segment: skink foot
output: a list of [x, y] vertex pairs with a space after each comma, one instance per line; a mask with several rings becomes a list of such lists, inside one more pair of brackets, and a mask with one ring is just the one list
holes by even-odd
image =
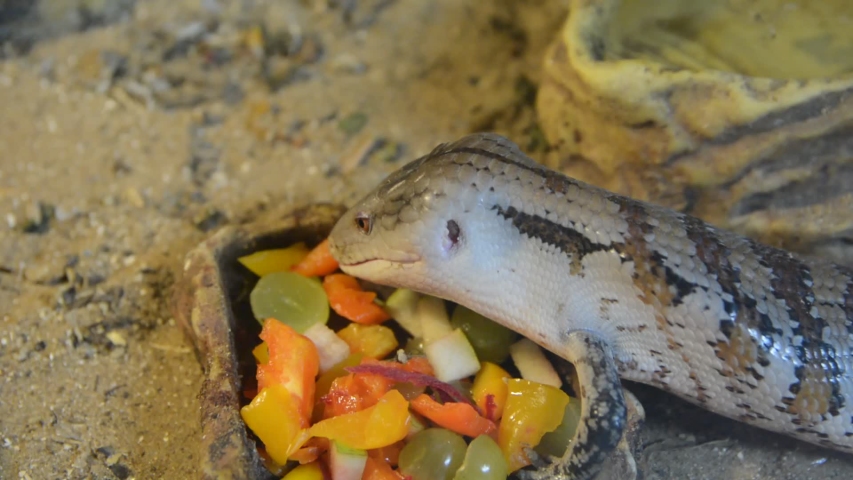
[[525, 470], [518, 472], [519, 478], [527, 480], [579, 480], [593, 478], [602, 468], [620, 444], [627, 422], [625, 401], [620, 379], [608, 344], [593, 334], [583, 331], [576, 331], [568, 334], [566, 339], [565, 358], [574, 365], [577, 373], [581, 403], [581, 417], [576, 434], [563, 458], [538, 458], [536, 463], [541, 464], [541, 460], [551, 461], [546, 467], [539, 466], [534, 470]]

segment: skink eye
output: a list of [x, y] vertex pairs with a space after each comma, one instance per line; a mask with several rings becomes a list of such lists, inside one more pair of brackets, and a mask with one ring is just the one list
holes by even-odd
[[372, 218], [369, 214], [363, 213], [358, 213], [355, 217], [355, 222], [358, 229], [363, 233], [367, 235], [371, 234], [372, 228]]

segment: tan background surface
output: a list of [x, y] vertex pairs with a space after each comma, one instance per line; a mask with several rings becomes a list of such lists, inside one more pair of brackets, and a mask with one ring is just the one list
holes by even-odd
[[[539, 74], [542, 53], [565, 13], [551, 2], [498, 0], [370, 1], [355, 2], [170, 0], [128, 1], [46, 1], [14, 18], [19, 1], [0, 0], [0, 39], [7, 41], [0, 63], [0, 333], [0, 478], [191, 478], [197, 461], [199, 366], [166, 307], [169, 290], [186, 252], [222, 223], [248, 220], [267, 206], [327, 200], [351, 202], [389, 172], [437, 144], [476, 130], [491, 130], [510, 135], [535, 156], [542, 154], [530, 94]], [[649, 416], [640, 464], [647, 478], [851, 478], [853, 459], [747, 428], [699, 411], [647, 388], [636, 388]], [[262, 25], [277, 42], [258, 43], [250, 36]]]

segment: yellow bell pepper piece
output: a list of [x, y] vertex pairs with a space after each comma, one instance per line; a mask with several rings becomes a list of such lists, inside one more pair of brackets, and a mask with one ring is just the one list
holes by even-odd
[[507, 382], [508, 396], [498, 434], [498, 442], [512, 472], [532, 463], [524, 453], [524, 447], [534, 448], [540, 442], [545, 433], [555, 430], [561, 424], [569, 397], [564, 391], [552, 386], [521, 379], [512, 379]]
[[308, 440], [307, 430], [301, 428], [301, 421], [300, 406], [298, 402], [283, 384], [275, 384], [262, 389], [249, 405], [244, 406], [241, 410], [241, 415], [245, 423], [258, 437], [264, 444], [268, 454], [277, 464], [284, 465], [292, 453], [299, 449], [304, 442]]
[[[496, 364], [489, 362], [481, 362], [481, 369], [476, 375], [471, 389], [473, 399], [475, 403], [489, 420], [498, 421], [502, 416], [507, 399], [508, 393], [507, 382], [511, 377], [509, 373]], [[490, 402], [488, 398], [490, 394], [492, 397]]]
[[269, 362], [269, 350], [267, 344], [264, 342], [262, 342], [253, 349], [252, 353], [258, 364], [265, 364]]
[[375, 449], [388, 446], [406, 437], [409, 429], [410, 416], [408, 408], [409, 404], [398, 390], [390, 390], [379, 399], [378, 403], [363, 410], [334, 417], [316, 423], [307, 431], [310, 436], [322, 437], [337, 441], [351, 448], [363, 450]]
[[260, 277], [270, 273], [290, 271], [291, 268], [305, 258], [309, 252], [304, 243], [300, 242], [283, 249], [275, 249], [259, 251], [246, 256], [238, 258], [238, 261], [248, 269]]
[[324, 480], [324, 474], [319, 462], [314, 462], [297, 466], [282, 478], [282, 480]]
[[376, 359], [381, 359], [397, 349], [399, 344], [392, 330], [386, 326], [380, 325], [368, 325], [352, 323], [336, 334], [350, 346], [351, 352], [364, 354], [363, 356]]

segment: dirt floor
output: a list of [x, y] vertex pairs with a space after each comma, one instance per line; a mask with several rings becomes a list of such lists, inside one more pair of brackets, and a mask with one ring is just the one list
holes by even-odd
[[[269, 205], [302, 205], [316, 201], [351, 202], [389, 172], [437, 144], [480, 129], [508, 134], [536, 157], [544, 146], [535, 124], [532, 102], [544, 49], [565, 15], [558, 2], [498, 0], [367, 1], [85, 0], [0, 1], [0, 186], [0, 471], [0, 479], [97, 478], [193, 478], [198, 460], [200, 367], [167, 309], [168, 295], [185, 253], [224, 223], [248, 221]], [[853, 478], [853, 459], [730, 422], [645, 387], [635, 388], [648, 413], [639, 465], [647, 479], [766, 479]]]

